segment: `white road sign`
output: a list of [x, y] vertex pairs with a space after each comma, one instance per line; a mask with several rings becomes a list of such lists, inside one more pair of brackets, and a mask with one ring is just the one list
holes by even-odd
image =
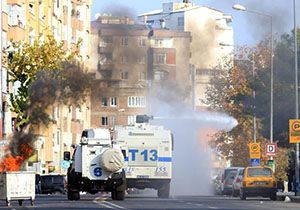
[[277, 150], [277, 144], [275, 143], [268, 143], [270, 144], [266, 144], [266, 155], [269, 156], [276, 156]]

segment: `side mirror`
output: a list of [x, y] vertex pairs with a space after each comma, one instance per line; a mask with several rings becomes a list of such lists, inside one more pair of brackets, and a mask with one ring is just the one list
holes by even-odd
[[62, 158], [66, 161], [69, 161], [71, 159], [71, 155], [69, 151], [65, 151], [64, 153], [64, 157]]

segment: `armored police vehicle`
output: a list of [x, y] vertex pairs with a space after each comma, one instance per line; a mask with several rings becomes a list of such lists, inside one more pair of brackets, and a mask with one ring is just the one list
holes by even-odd
[[168, 198], [170, 193], [170, 183], [172, 175], [172, 159], [173, 141], [171, 131], [166, 129], [163, 126], [151, 125], [149, 123], [150, 116], [142, 115], [141, 116], [137, 116], [135, 124], [126, 126], [116, 126], [113, 139], [120, 146], [125, 157], [125, 168], [127, 184], [127, 188], [135, 188], [139, 189], [152, 188], [157, 190], [158, 197], [163, 198]]
[[[126, 183], [125, 173], [123, 169], [124, 163], [124, 158], [119, 146], [112, 144], [110, 132], [108, 129], [96, 128], [98, 129], [87, 129], [83, 131], [80, 143], [80, 145], [75, 146], [73, 157], [71, 161], [72, 162], [68, 170], [67, 177], [67, 194], [69, 200], [80, 200], [80, 191], [86, 192], [94, 194], [100, 191], [104, 191], [111, 192], [112, 199], [117, 200], [123, 200], [125, 195]], [[64, 160], [70, 160], [70, 152], [64, 152]]]

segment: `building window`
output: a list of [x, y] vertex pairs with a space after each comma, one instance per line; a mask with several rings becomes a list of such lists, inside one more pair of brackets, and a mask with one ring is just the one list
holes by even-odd
[[196, 75], [209, 76], [214, 76], [218, 73], [217, 72], [216, 70], [204, 69], [196, 69]]
[[145, 64], [146, 62], [146, 57], [142, 55], [139, 55], [138, 58], [138, 63], [141, 64]]
[[116, 107], [117, 105], [117, 97], [110, 97], [110, 106], [112, 107]]
[[107, 63], [112, 62], [113, 57], [112, 53], [100, 53], [100, 59], [98, 59], [104, 63]]
[[123, 71], [122, 73], [121, 71], [121, 79], [124, 80], [128, 80], [129, 76], [127, 71]]
[[145, 81], [146, 79], [146, 72], [138, 72], [138, 77], [140, 81]]
[[100, 45], [102, 46], [106, 46], [108, 44], [112, 44], [113, 42], [113, 37], [111, 36], [105, 36], [101, 37]]
[[121, 40], [121, 46], [128, 46], [128, 37], [122, 37]]
[[136, 121], [136, 116], [134, 115], [130, 115], [132, 116], [128, 116], [128, 125], [134, 125]]
[[146, 38], [140, 37], [138, 41], [138, 46], [141, 47], [145, 47], [146, 45], [147, 38], [146, 40]]
[[110, 126], [112, 127], [116, 125], [116, 116], [110, 116]]
[[163, 47], [163, 39], [155, 39], [155, 47]]
[[162, 81], [167, 79], [167, 73], [163, 71], [156, 71], [154, 74], [154, 80], [157, 81]]
[[108, 124], [108, 118], [106, 116], [102, 116], [104, 117], [101, 117], [101, 125], [103, 126], [107, 126]]
[[144, 96], [132, 96], [128, 97], [128, 107], [146, 107], [146, 97]]
[[157, 64], [165, 64], [166, 62], [166, 54], [154, 54], [154, 63]]
[[107, 98], [106, 97], [102, 97], [102, 99], [101, 103], [102, 107], [107, 107]]
[[122, 57], [121, 55], [121, 63], [128, 63], [128, 56], [127, 55], [123, 55]]
[[178, 26], [184, 26], [184, 17], [178, 17]]

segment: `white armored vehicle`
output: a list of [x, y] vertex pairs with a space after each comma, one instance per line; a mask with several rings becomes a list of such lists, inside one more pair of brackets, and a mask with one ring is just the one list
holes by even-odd
[[[80, 200], [80, 191], [87, 192], [93, 194], [103, 191], [111, 192], [112, 199], [117, 200], [123, 200], [125, 195], [126, 183], [125, 173], [123, 169], [124, 163], [124, 157], [119, 146], [112, 144], [110, 132], [108, 129], [96, 128], [98, 129], [87, 129], [83, 131], [80, 143], [80, 145], [75, 146], [74, 152], [68, 172], [67, 177], [67, 194], [69, 200]], [[64, 160], [70, 160], [70, 152], [64, 152]]]
[[139, 189], [152, 188], [157, 190], [158, 197], [163, 198], [168, 198], [170, 193], [170, 184], [172, 172], [172, 159], [173, 141], [171, 132], [162, 126], [150, 125], [149, 122], [150, 117], [143, 115], [137, 116], [135, 125], [121, 126], [116, 126], [113, 137], [114, 141], [120, 146], [125, 157], [125, 168], [127, 184], [127, 188], [135, 188]]

